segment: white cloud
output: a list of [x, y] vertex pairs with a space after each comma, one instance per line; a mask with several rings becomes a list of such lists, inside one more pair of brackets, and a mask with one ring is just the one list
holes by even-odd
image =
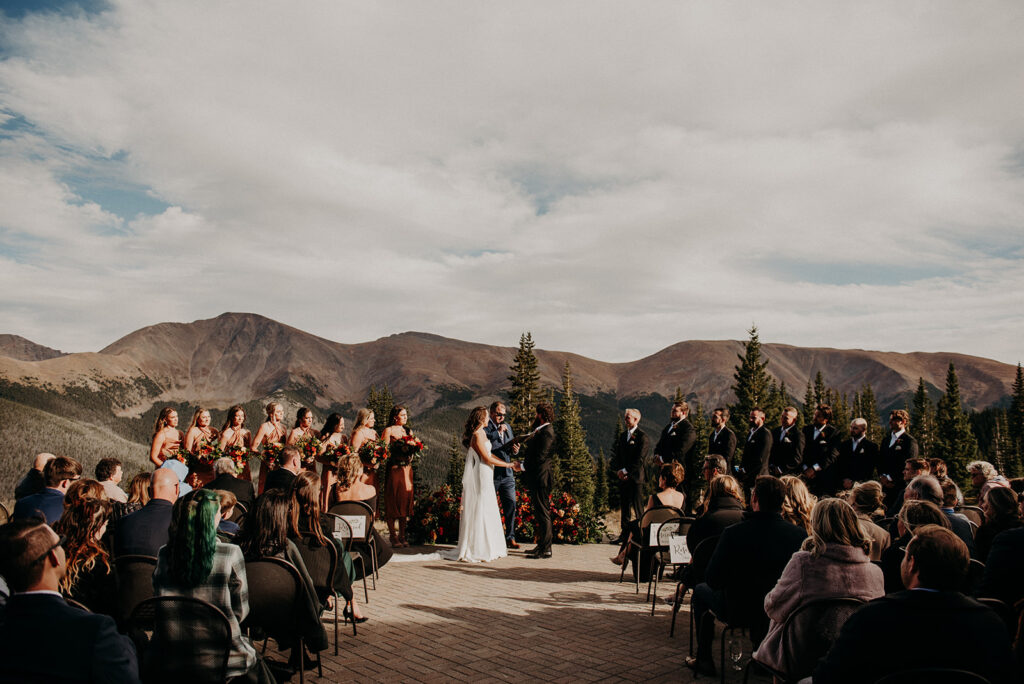
[[[738, 338], [756, 320], [764, 339], [802, 345], [959, 351], [1016, 362], [1024, 216], [1021, 9], [1016, 3], [899, 5], [888, 3], [686, 3], [366, 4], [323, 1], [303, 4], [186, 3], [116, 2], [103, 14], [32, 15], [0, 24], [0, 122], [11, 134], [0, 143], [0, 327], [66, 350], [96, 349], [141, 325], [248, 309], [339, 341], [356, 342], [410, 328], [509, 346], [528, 328], [541, 344], [611, 360], [635, 359], [681, 339]], [[66, 173], [101, 164], [170, 207], [155, 216], [126, 216], [64, 180]]]

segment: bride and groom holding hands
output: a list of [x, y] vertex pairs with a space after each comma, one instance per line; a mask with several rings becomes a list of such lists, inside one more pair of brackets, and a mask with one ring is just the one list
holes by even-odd
[[[445, 558], [470, 562], [490, 561], [507, 555], [507, 548], [518, 548], [515, 538], [515, 488], [514, 471], [521, 471], [530, 496], [537, 539], [537, 546], [526, 554], [530, 558], [551, 558], [552, 531], [549, 498], [552, 487], [552, 452], [555, 440], [553, 425], [554, 409], [550, 403], [538, 404], [532, 432], [518, 438], [513, 435], [511, 427], [505, 423], [506, 411], [504, 404], [495, 401], [489, 409], [481, 406], [472, 410], [467, 420], [462, 441], [467, 450], [463, 482], [463, 492], [458, 545]], [[522, 451], [525, 455], [521, 462], [512, 459]], [[501, 513], [507, 522], [507, 531], [502, 528]], [[502, 511], [498, 509], [497, 494], [501, 495]]]

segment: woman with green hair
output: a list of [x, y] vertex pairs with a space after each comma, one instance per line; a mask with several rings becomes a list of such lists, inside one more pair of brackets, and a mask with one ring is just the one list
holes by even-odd
[[219, 608], [229, 620], [232, 642], [227, 671], [227, 677], [244, 677], [243, 681], [267, 681], [267, 674], [252, 645], [241, 633], [240, 624], [249, 612], [247, 581], [243, 556], [239, 546], [219, 542], [216, 534], [221, 515], [219, 498], [215, 491], [201, 489], [175, 502], [167, 545], [160, 548], [153, 583], [156, 596], [181, 596], [201, 599]]

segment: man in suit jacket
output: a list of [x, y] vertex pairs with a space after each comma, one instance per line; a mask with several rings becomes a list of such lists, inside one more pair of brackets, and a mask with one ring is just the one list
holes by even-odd
[[208, 489], [228, 491], [235, 495], [238, 502], [244, 506], [247, 513], [253, 511], [254, 493], [252, 482], [240, 479], [235, 475], [236, 471], [235, 465], [232, 459], [225, 457], [216, 460], [212, 466], [216, 477], [204, 487]]
[[553, 535], [551, 521], [550, 496], [553, 485], [553, 465], [551, 457], [555, 442], [555, 435], [553, 426], [554, 408], [550, 403], [544, 402], [537, 406], [533, 431], [524, 438], [526, 445], [526, 453], [524, 459], [524, 478], [530, 495], [537, 539], [537, 545], [525, 555], [530, 558], [550, 558]]
[[835, 459], [841, 486], [845, 490], [852, 489], [855, 483], [862, 483], [871, 479], [874, 473], [878, 457], [878, 446], [865, 436], [867, 431], [867, 421], [863, 418], [857, 417], [850, 423], [850, 438], [837, 442], [835, 449]]
[[624, 414], [625, 430], [617, 442], [613, 453], [611, 463], [619, 482], [621, 522], [624, 531], [628, 522], [641, 517], [643, 508], [643, 488], [646, 477], [646, 464], [651, 450], [650, 439], [639, 427], [641, 416], [640, 410], [628, 408]]
[[737, 438], [735, 434], [727, 425], [730, 415], [729, 408], [719, 407], [712, 412], [711, 419], [712, 430], [708, 437], [708, 445], [707, 454], [722, 456], [730, 473], [734, 462], [734, 457], [737, 445]]
[[700, 481], [697, 458], [697, 432], [688, 419], [689, 407], [686, 401], [673, 403], [670, 413], [670, 422], [662, 431], [654, 450], [656, 465], [672, 462], [677, 462], [684, 467], [684, 480], [675, 487], [685, 494], [685, 506], [691, 511], [695, 501]]
[[25, 497], [16, 502], [11, 518], [16, 519], [38, 518], [49, 524], [57, 522], [63, 514], [64, 496], [73, 481], [80, 479], [82, 474], [82, 465], [72, 458], [60, 456], [49, 460], [45, 465], [43, 474], [46, 486], [42, 491]]
[[[505, 422], [506, 414], [506, 405], [497, 401], [492, 403], [489, 409], [489, 419], [484, 431], [490, 443], [492, 454], [508, 463], [512, 463], [512, 456], [518, 453], [520, 446], [514, 442], [512, 427]], [[515, 478], [511, 468], [496, 467], [494, 471], [494, 486], [500, 502], [502, 515], [505, 521], [505, 536], [507, 548], [518, 549], [519, 545], [515, 539], [516, 487]]]
[[265, 485], [264, 492], [271, 489], [279, 489], [289, 494], [295, 479], [301, 469], [301, 454], [295, 446], [287, 446], [282, 451], [278, 467], [269, 473]]
[[697, 630], [698, 649], [695, 657], [685, 659], [686, 665], [701, 674], [715, 674], [715, 668], [711, 654], [714, 637], [714, 620], [710, 612], [722, 619], [750, 626], [758, 641], [768, 630], [768, 617], [764, 610], [765, 595], [774, 587], [790, 559], [806, 538], [806, 530], [785, 521], [780, 514], [785, 495], [783, 482], [768, 475], [756, 479], [751, 498], [752, 512], [747, 514], [742, 522], [726, 527], [723, 531], [705, 573], [705, 582], [695, 587], [692, 599], [693, 617]]
[[788, 474], [800, 474], [805, 445], [804, 433], [796, 427], [798, 412], [795, 407], [787, 406], [782, 411], [780, 415], [780, 426], [772, 431], [772, 449], [770, 457], [769, 474], [778, 477]]
[[126, 555], [143, 555], [156, 557], [160, 548], [168, 542], [173, 503], [179, 498], [180, 482], [177, 475], [171, 469], [159, 468], [153, 472], [150, 482], [150, 501], [141, 509], [119, 520], [113, 535], [113, 553], [115, 557]]
[[773, 438], [769, 430], [764, 426], [765, 418], [765, 413], [763, 409], [755, 407], [749, 414], [750, 429], [745, 442], [740, 468], [738, 474], [740, 480], [749, 494], [758, 476], [769, 474], [769, 464]]
[[918, 458], [918, 445], [916, 441], [907, 431], [909, 423], [909, 415], [907, 411], [900, 409], [891, 411], [889, 418], [890, 431], [879, 446], [878, 469], [879, 480], [883, 487], [886, 505], [889, 509], [905, 486], [901, 476], [906, 459]]
[[835, 464], [836, 454], [835, 448], [838, 443], [838, 432], [831, 422], [833, 414], [830, 405], [819, 405], [814, 412], [812, 424], [803, 428], [805, 443], [803, 475], [811, 492], [817, 496], [833, 495], [838, 491], [839, 481], [838, 469]]
[[967, 576], [968, 553], [964, 543], [950, 531], [937, 525], [919, 527], [907, 547], [900, 571], [907, 590], [876, 599], [853, 614], [843, 626], [836, 642], [812, 675], [815, 684], [874, 682], [883, 676], [900, 671], [935, 667], [967, 670], [980, 675], [993, 684], [1016, 682], [1007, 627], [993, 610], [958, 592]]
[[58, 536], [50, 527], [38, 520], [31, 519], [11, 522], [0, 527], [0, 571], [14, 591], [0, 617], [0, 682], [123, 682], [130, 684], [140, 681], [134, 645], [128, 637], [118, 634], [114, 620], [109, 616], [91, 613], [69, 606], [59, 592], [59, 583], [66, 570], [66, 558]]
[[43, 472], [47, 463], [56, 456], [50, 453], [39, 453], [34, 458], [33, 465], [18, 483], [15, 489], [15, 500], [21, 499], [33, 494], [41, 492], [46, 486], [46, 481]]

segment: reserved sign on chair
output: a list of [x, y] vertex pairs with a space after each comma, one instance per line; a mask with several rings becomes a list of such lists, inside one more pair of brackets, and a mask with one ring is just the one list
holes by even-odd
[[[337, 517], [346, 522], [351, 530], [352, 539], [361, 539], [365, 538], [367, 533], [366, 526], [366, 517], [361, 515], [339, 515]], [[337, 520], [335, 521], [334, 536], [339, 539], [343, 539], [347, 537], [348, 529]]]
[[687, 544], [685, 536], [671, 535], [669, 543], [670, 558], [671, 564], [686, 564], [691, 562], [692, 556]]

